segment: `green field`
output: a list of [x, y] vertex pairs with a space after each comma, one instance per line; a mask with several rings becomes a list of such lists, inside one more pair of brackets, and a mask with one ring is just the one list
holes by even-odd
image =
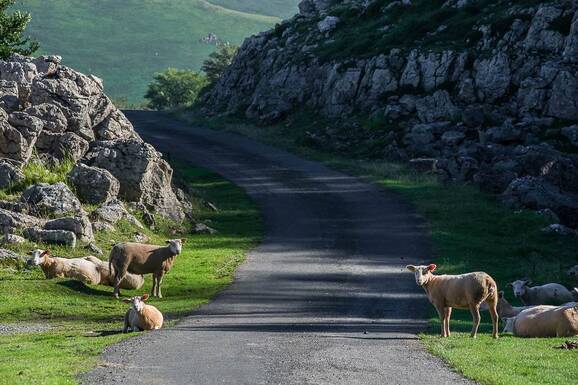
[[284, 19], [288, 18], [297, 13], [298, 9], [297, 5], [302, 0], [210, 0], [211, 3], [227, 8], [249, 13], [276, 16]]
[[[268, 29], [281, 19], [275, 17], [245, 13], [234, 9], [244, 9], [243, 1], [222, 1], [223, 5], [234, 7], [229, 9], [200, 0], [18, 0], [16, 8], [28, 11], [33, 15], [27, 32], [40, 42], [42, 54], [57, 54], [63, 56], [65, 64], [85, 73], [92, 73], [104, 79], [106, 92], [113, 98], [127, 98], [132, 104], [142, 101], [146, 88], [154, 73], [170, 67], [199, 70], [202, 62], [216, 47], [198, 41], [212, 32], [224, 41], [240, 44], [247, 36]], [[263, 5], [263, 11], [270, 15], [275, 8], [266, 0], [254, 0], [248, 3], [252, 9], [260, 9], [259, 4]]]
[[[306, 157], [320, 161], [331, 167], [359, 176], [402, 195], [428, 221], [433, 241], [433, 254], [429, 259], [438, 265], [439, 274], [456, 274], [473, 271], [485, 271], [492, 275], [512, 303], [519, 305], [512, 296], [512, 292], [505, 287], [507, 283], [528, 275], [537, 284], [549, 282], [560, 282], [570, 287], [578, 284], [564, 274], [566, 268], [577, 263], [578, 238], [544, 234], [540, 230], [547, 225], [546, 220], [533, 212], [527, 211], [514, 212], [498, 204], [494, 198], [471, 186], [445, 185], [430, 175], [416, 173], [402, 164], [379, 160], [354, 159], [307, 146], [306, 134], [332, 123], [304, 113], [289, 123], [266, 127], [259, 127], [231, 118], [206, 119], [193, 111], [179, 114], [181, 118], [201, 126], [235, 132], [274, 145], [285, 148]], [[489, 315], [484, 311], [480, 335], [476, 340], [469, 338], [471, 319], [469, 311], [457, 310], [452, 313], [452, 338], [439, 338], [440, 324], [434, 310], [430, 305], [431, 331], [420, 336], [426, 348], [446, 361], [458, 371], [482, 384], [493, 385], [522, 385], [529, 384], [574, 385], [578, 376], [578, 350], [561, 350], [553, 348], [564, 342], [565, 338], [523, 339], [506, 335], [497, 340], [491, 339]]]
[[[129, 336], [121, 333], [124, 314], [129, 307], [112, 296], [112, 288], [104, 286], [89, 286], [66, 279], [46, 280], [38, 267], [29, 272], [9, 266], [0, 265], [0, 384], [49, 385], [77, 383], [77, 375], [96, 365], [100, 354], [105, 347]], [[164, 313], [167, 327], [199, 305], [205, 303], [230, 282], [237, 266], [243, 261], [245, 252], [258, 242], [262, 233], [260, 216], [253, 203], [241, 189], [215, 175], [204, 170], [177, 164], [174, 169], [194, 190], [197, 197], [196, 217], [211, 224], [219, 233], [215, 235], [186, 234], [186, 229], [172, 224], [161, 224], [157, 233], [135, 228], [127, 222], [119, 224], [115, 232], [100, 232], [96, 234], [98, 245], [105, 250], [105, 259], [113, 241], [130, 240], [134, 231], [142, 231], [151, 238], [151, 243], [160, 244], [166, 239], [175, 238], [175, 234], [189, 238], [177, 260], [163, 282], [163, 299], [152, 299], [148, 301]], [[6, 335], [1, 331], [7, 325], [17, 327], [42, 325], [51, 327], [47, 331]], [[51, 246], [52, 254], [59, 256], [87, 256], [87, 251], [82, 248], [72, 249]], [[145, 285], [140, 291], [123, 291], [124, 297], [151, 291], [151, 278], [147, 275]], [[219, 208], [218, 212], [210, 211], [201, 203], [205, 200], [211, 201]], [[17, 247], [21, 253], [36, 247], [30, 243]]]

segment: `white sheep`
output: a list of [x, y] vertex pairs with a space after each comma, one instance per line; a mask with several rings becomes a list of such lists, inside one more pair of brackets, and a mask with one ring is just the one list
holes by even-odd
[[442, 337], [450, 337], [449, 325], [452, 308], [465, 308], [470, 309], [473, 319], [473, 325], [471, 337], [476, 337], [480, 322], [480, 307], [482, 303], [487, 302], [493, 325], [493, 337], [498, 338], [498, 321], [499, 317], [497, 311], [498, 293], [497, 286], [493, 278], [484, 272], [480, 272], [458, 275], [443, 275], [437, 276], [433, 274], [437, 267], [434, 263], [427, 266], [421, 266], [407, 265], [407, 269], [415, 274], [416, 283], [424, 289], [430, 301], [436, 309], [442, 322]]
[[160, 288], [164, 274], [168, 272], [172, 267], [176, 256], [180, 254], [182, 250], [182, 245], [187, 239], [166, 240], [167, 246], [160, 246], [137, 243], [120, 243], [115, 245], [112, 249], [109, 258], [109, 268], [112, 274], [114, 266], [114, 294], [117, 298], [120, 293], [120, 283], [124, 277], [128, 272], [135, 274], [153, 274], [153, 286], [152, 291], [153, 295], [162, 298], [162, 294]]
[[517, 280], [507, 285], [513, 288], [514, 296], [520, 299], [524, 305], [528, 306], [533, 305], [560, 305], [574, 300], [572, 293], [565, 287], [556, 283], [550, 283], [540, 286], [529, 287], [533, 281], [526, 279]]
[[155, 330], [160, 329], [163, 324], [163, 315], [156, 307], [143, 303], [149, 299], [148, 294], [144, 294], [142, 297], [138, 296], [123, 299], [124, 303], [131, 304], [131, 308], [125, 313], [123, 333], [127, 333], [129, 329], [132, 331]]
[[83, 258], [65, 259], [67, 258], [52, 257], [49, 250], [43, 250], [37, 249], [31, 252], [32, 258], [29, 262], [35, 266], [40, 266], [44, 273], [46, 279], [61, 278], [69, 278], [80, 281], [86, 284], [93, 285], [99, 284], [101, 277], [96, 265], [90, 261]]
[[[109, 265], [107, 262], [103, 261], [96, 257], [92, 256], [88, 256], [83, 258], [95, 264], [100, 274], [100, 284], [113, 287], [114, 285], [114, 269], [112, 275], [109, 269]], [[121, 289], [135, 290], [139, 289], [143, 286], [144, 282], [144, 277], [141, 275], [127, 273], [121, 281], [120, 286]]]
[[576, 278], [578, 278], [578, 265], [575, 265], [567, 270], [566, 274], [569, 276]]
[[534, 306], [513, 306], [506, 300], [504, 291], [498, 291], [498, 298], [497, 311], [500, 318], [503, 319], [514, 317], [522, 311]]
[[535, 306], [522, 311], [515, 317], [507, 317], [504, 332], [509, 332], [518, 337], [569, 337], [578, 335], [578, 303], [572, 302], [561, 306], [543, 305]]

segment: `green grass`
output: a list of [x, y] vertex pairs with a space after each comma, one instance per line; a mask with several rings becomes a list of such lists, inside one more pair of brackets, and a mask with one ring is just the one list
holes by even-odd
[[[0, 384], [73, 384], [77, 382], [76, 376], [97, 364], [99, 355], [106, 346], [128, 337], [119, 333], [127, 306], [112, 297], [112, 288], [104, 286], [91, 287], [65, 279], [45, 280], [39, 268], [29, 272], [0, 267], [0, 324], [49, 324], [53, 330], [39, 333], [8, 335], [0, 335]], [[163, 280], [163, 300], [151, 299], [150, 303], [158, 307], [164, 314], [168, 325], [210, 299], [230, 282], [237, 266], [243, 261], [245, 253], [259, 241], [261, 232], [260, 216], [252, 202], [241, 189], [207, 171], [176, 163], [175, 169], [194, 190], [199, 202], [210, 200], [219, 208], [218, 212], [210, 211], [198, 202], [195, 209], [196, 217], [204, 221], [210, 221], [210, 225], [220, 232], [215, 235], [188, 235], [184, 227], [162, 222], [158, 231], [140, 230], [151, 238], [151, 242], [159, 244], [166, 239], [182, 236], [189, 238], [182, 253], [177, 259], [174, 268]], [[115, 232], [96, 234], [98, 245], [105, 250], [105, 259], [114, 241], [129, 240], [136, 229], [126, 222], [118, 225]], [[73, 250], [61, 247], [50, 247], [54, 255], [67, 256], [84, 256], [89, 253], [81, 248]], [[151, 278], [147, 276], [145, 286], [138, 291], [123, 291], [124, 297], [151, 291]], [[32, 249], [33, 244], [25, 244], [15, 249], [22, 252]]]
[[[85, 73], [92, 73], [104, 79], [105, 91], [113, 98], [126, 97], [129, 103], [138, 103], [142, 101], [148, 84], [155, 73], [170, 67], [199, 70], [202, 62], [216, 47], [198, 41], [209, 33], [215, 33], [223, 40], [239, 45], [246, 36], [268, 29], [280, 20], [274, 17], [250, 14], [224, 8], [201, 0], [18, 0], [15, 7], [32, 13], [32, 21], [27, 31], [41, 43], [41, 53], [63, 55], [63, 63]], [[267, 4], [267, 0], [255, 1], [254, 4]]]
[[[443, 185], [430, 175], [418, 174], [408, 169], [405, 165], [384, 161], [355, 160], [308, 147], [304, 133], [326, 125], [324, 121], [315, 121], [310, 115], [302, 114], [290, 123], [269, 127], [258, 127], [233, 119], [206, 120], [190, 114], [180, 116], [196, 124], [236, 132], [270, 144], [282, 147], [349, 173], [363, 177], [401, 195], [410, 202], [429, 224], [433, 241], [433, 254], [428, 258], [438, 264], [439, 273], [458, 273], [483, 270], [492, 275], [503, 290], [507, 282], [525, 276], [531, 276], [536, 283], [560, 282], [568, 286], [575, 285], [564, 273], [566, 267], [577, 263], [578, 238], [569, 238], [544, 234], [540, 231], [546, 224], [543, 218], [530, 211], [514, 212], [498, 204], [495, 199], [470, 186]], [[552, 348], [562, 343], [565, 339], [522, 339], [506, 336], [496, 341], [490, 338], [490, 317], [485, 313], [478, 340], [468, 338], [472, 318], [468, 311], [454, 310], [451, 328], [455, 332], [449, 340], [438, 337], [440, 326], [432, 306], [431, 311], [431, 332], [420, 336], [428, 350], [442, 358], [463, 374], [483, 384], [499, 385], [534, 384], [574, 384], [578, 374], [578, 351], [565, 351]], [[515, 303], [510, 292], [506, 289], [508, 299]]]
[[298, 12], [298, 3], [302, 0], [210, 0], [211, 3], [221, 6], [225, 8], [232, 9], [248, 13], [274, 16], [282, 18], [289, 18]]

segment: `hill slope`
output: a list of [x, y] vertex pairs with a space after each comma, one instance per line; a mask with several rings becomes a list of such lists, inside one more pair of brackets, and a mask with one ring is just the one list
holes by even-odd
[[206, 57], [215, 47], [198, 41], [210, 33], [216, 34], [220, 39], [238, 44], [247, 36], [270, 27], [279, 19], [272, 17], [245, 13], [228, 9], [200, 0], [173, 0], [169, 1], [149, 0], [28, 0], [18, 3], [17, 7], [32, 13], [33, 19], [27, 31], [41, 43], [41, 53], [62, 55], [66, 64], [88, 73], [92, 73], [104, 79], [107, 92], [113, 97], [126, 97], [133, 102], [140, 101], [154, 72], [170, 67], [198, 69]]
[[275, 16], [283, 18], [288, 18], [296, 14], [298, 10], [297, 6], [300, 0], [210, 0], [211, 3], [227, 8], [249, 13]]

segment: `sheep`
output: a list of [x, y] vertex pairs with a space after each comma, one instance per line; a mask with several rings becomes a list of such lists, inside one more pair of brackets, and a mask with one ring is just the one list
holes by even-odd
[[578, 265], [575, 265], [567, 270], [566, 274], [569, 276], [573, 277], [578, 278]]
[[[105, 262], [96, 257], [92, 256], [88, 256], [83, 258], [95, 264], [100, 274], [100, 284], [113, 287], [114, 285], [114, 274], [111, 274], [108, 263]], [[127, 273], [124, 277], [120, 283], [120, 289], [135, 290], [140, 289], [144, 283], [144, 277], [141, 275]]]
[[536, 306], [521, 312], [515, 317], [507, 318], [504, 332], [511, 332], [514, 336], [521, 337], [569, 337], [578, 335], [578, 303], [573, 302], [561, 306], [543, 305]]
[[[498, 296], [497, 311], [500, 318], [503, 319], [514, 317], [522, 311], [534, 307], [532, 306], [519, 306], [517, 307], [513, 306], [506, 300], [504, 291], [499, 291]], [[483, 303], [482, 308], [487, 311], [487, 304]]]
[[35, 266], [40, 266], [44, 273], [46, 279], [61, 278], [71, 278], [90, 285], [96, 285], [100, 283], [100, 274], [95, 264], [83, 258], [65, 259], [67, 258], [52, 257], [49, 250], [43, 250], [37, 249], [31, 252], [33, 258], [28, 262]]
[[493, 278], [486, 273], [480, 272], [458, 275], [444, 275], [438, 276], [431, 274], [438, 268], [434, 263], [427, 266], [421, 266], [407, 265], [407, 269], [415, 274], [416, 283], [424, 289], [430, 301], [436, 309], [442, 322], [442, 337], [450, 337], [449, 323], [453, 307], [460, 308], [469, 308], [473, 318], [473, 325], [471, 333], [471, 338], [476, 338], [480, 322], [480, 307], [482, 303], [486, 302], [489, 308], [493, 326], [493, 338], [498, 338], [498, 323], [499, 317], [497, 311], [498, 293], [497, 286]]
[[524, 305], [528, 306], [533, 305], [554, 305], [558, 306], [574, 300], [572, 293], [565, 287], [556, 283], [549, 283], [541, 286], [529, 287], [532, 284], [531, 280], [525, 279], [517, 280], [507, 285], [513, 288], [514, 296], [520, 299]]
[[131, 308], [125, 313], [123, 333], [127, 333], [130, 328], [132, 331], [155, 330], [160, 329], [163, 324], [163, 315], [156, 307], [143, 303], [149, 299], [148, 294], [144, 294], [142, 297], [138, 296], [130, 298], [123, 298], [124, 303], [131, 304]]
[[114, 294], [117, 299], [120, 293], [119, 284], [128, 272], [135, 274], [153, 274], [153, 284], [152, 291], [153, 295], [162, 298], [161, 287], [163, 275], [172, 269], [176, 256], [180, 254], [182, 250], [182, 245], [187, 239], [166, 240], [167, 246], [160, 246], [136, 243], [121, 243], [117, 244], [112, 248], [109, 259], [109, 269], [114, 276]]

